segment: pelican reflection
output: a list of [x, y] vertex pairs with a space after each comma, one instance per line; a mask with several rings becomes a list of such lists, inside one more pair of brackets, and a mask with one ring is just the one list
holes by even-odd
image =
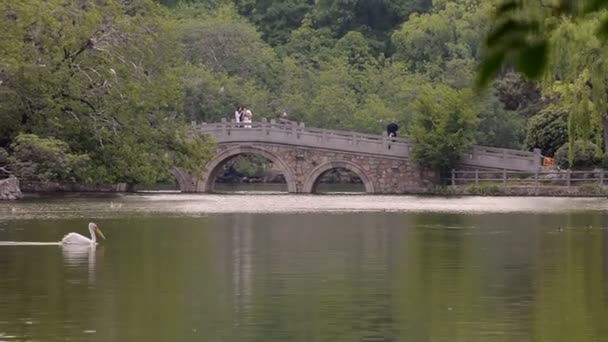
[[95, 275], [96, 259], [97, 253], [103, 254], [103, 246], [91, 245], [62, 245], [62, 253], [65, 265], [71, 268], [80, 269], [86, 268], [88, 272], [88, 280], [90, 284], [95, 283]]

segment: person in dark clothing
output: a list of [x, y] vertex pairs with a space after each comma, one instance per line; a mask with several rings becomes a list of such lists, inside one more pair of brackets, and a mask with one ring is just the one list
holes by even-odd
[[399, 126], [395, 123], [391, 123], [387, 125], [387, 135], [390, 137], [397, 137], [397, 132], [399, 128]]

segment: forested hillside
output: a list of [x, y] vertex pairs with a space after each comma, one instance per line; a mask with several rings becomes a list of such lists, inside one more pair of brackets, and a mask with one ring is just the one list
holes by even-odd
[[[539, 88], [507, 68], [488, 89], [482, 92], [474, 91], [478, 65], [483, 55], [485, 37], [492, 27], [493, 2], [468, 0], [454, 1], [390, 0], [379, 1], [331, 0], [316, 1], [304, 0], [269, 1], [253, 0], [214, 1], [208, 0], [189, 1], [166, 0], [165, 4], [182, 29], [187, 58], [201, 73], [190, 78], [186, 111], [189, 118], [211, 122], [227, 116], [237, 102], [250, 105], [258, 116], [271, 117], [286, 112], [292, 120], [304, 121], [311, 126], [380, 133], [391, 120], [401, 124], [401, 134], [408, 134], [423, 144], [420, 160], [434, 160], [428, 166], [434, 167], [471, 143], [501, 147], [530, 149], [541, 146], [548, 155], [555, 151], [541, 144], [548, 134], [558, 135], [549, 142], [560, 147], [567, 139], [563, 124], [555, 127], [560, 133], [535, 131], [526, 139], [528, 119], [544, 111], [548, 104]], [[556, 124], [545, 120], [534, 120], [540, 124]], [[555, 113], [542, 114], [553, 118]], [[434, 130], [418, 129], [430, 126]]]
[[[481, 92], [476, 88], [478, 67], [485, 54], [486, 37], [495, 24], [496, 0], [165, 0], [142, 0], [74, 1], [0, 0], [0, 147], [0, 158], [45, 179], [68, 179], [87, 182], [155, 182], [166, 178], [171, 166], [194, 167], [210, 155], [210, 142], [185, 139], [185, 124], [193, 120], [209, 122], [231, 117], [236, 107], [244, 104], [253, 110], [254, 120], [287, 114], [290, 120], [303, 121], [312, 126], [381, 134], [390, 121], [401, 125], [400, 135], [408, 135], [419, 143], [415, 156], [424, 166], [445, 170], [455, 165], [458, 153], [471, 144], [530, 149], [539, 147], [545, 155], [552, 156], [568, 142], [569, 122], [590, 122], [577, 131], [576, 138], [600, 144], [585, 165], [600, 163], [603, 127], [589, 115], [595, 104], [584, 97], [585, 84], [593, 77], [604, 75], [606, 50], [594, 34], [596, 18], [580, 17], [576, 23], [564, 17], [551, 23], [558, 28], [547, 33], [555, 44], [551, 54], [551, 70], [542, 82], [531, 83], [507, 66], [502, 68], [493, 82]], [[605, 92], [605, 83], [595, 79], [595, 91]], [[572, 158], [565, 149], [565, 164]], [[581, 142], [582, 151], [590, 144]]]

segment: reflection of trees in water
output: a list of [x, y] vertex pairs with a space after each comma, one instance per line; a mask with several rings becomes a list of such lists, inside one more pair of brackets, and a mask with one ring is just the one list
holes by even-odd
[[[477, 340], [492, 341], [494, 336], [517, 336], [521, 333], [519, 324], [526, 324], [527, 313], [521, 311], [522, 303], [512, 300], [530, 292], [529, 268], [525, 266], [527, 258], [525, 254], [517, 256], [510, 252], [515, 241], [508, 241], [514, 236], [508, 232], [509, 226], [500, 224], [501, 218], [494, 215], [412, 214], [402, 260], [402, 272], [398, 275], [397, 297], [398, 326], [408, 327], [401, 332], [402, 336], [420, 340], [471, 341]], [[525, 241], [526, 233], [520, 238]], [[522, 338], [527, 338], [524, 331]]]
[[475, 340], [476, 329], [471, 324], [479, 317], [476, 311], [480, 306], [480, 286], [479, 267], [474, 262], [472, 239], [466, 235], [467, 229], [472, 223], [463, 215], [415, 214], [407, 224], [407, 238], [403, 241], [405, 250], [401, 257], [402, 270], [398, 275], [396, 294], [396, 310], [398, 318], [398, 326], [406, 327], [401, 331], [402, 339], [408, 337], [414, 340], [435, 340], [456, 341]]
[[574, 213], [562, 216], [562, 223], [566, 223], [564, 231], [558, 234], [547, 234], [542, 237], [541, 243], [543, 254], [537, 256], [538, 270], [534, 291], [532, 329], [534, 341], [598, 341], [608, 339], [608, 327], [605, 323], [605, 319], [608, 314], [608, 292], [606, 288], [606, 266], [607, 232], [603, 229], [605, 216], [600, 213]]
[[316, 338], [335, 336], [338, 340], [361, 340], [367, 338], [377, 338], [392, 335], [392, 316], [388, 264], [390, 246], [387, 225], [383, 225], [380, 231], [370, 228], [377, 224], [379, 215], [372, 214], [364, 216], [351, 216], [339, 217], [323, 215], [307, 215], [305, 220], [294, 220], [293, 216], [239, 215], [230, 218], [231, 230], [226, 248], [232, 259], [230, 264], [231, 284], [234, 295], [234, 321], [240, 325], [237, 333], [257, 336], [261, 339], [270, 340], [274, 339], [290, 340], [299, 336], [309, 336]]
[[571, 218], [565, 215], [497, 214], [488, 215], [418, 214], [414, 216], [414, 227], [409, 230], [398, 283], [398, 326], [409, 327], [402, 332], [403, 337], [423, 340], [476, 341], [503, 341], [506, 334], [514, 340], [556, 341], [580, 341], [599, 340], [608, 337], [608, 331], [603, 321], [606, 314], [605, 254], [606, 244], [603, 230], [589, 231], [582, 229], [584, 222], [597, 222], [599, 215], [586, 215], [584, 220], [574, 219], [577, 228], [557, 233], [556, 227], [560, 224], [566, 226]]

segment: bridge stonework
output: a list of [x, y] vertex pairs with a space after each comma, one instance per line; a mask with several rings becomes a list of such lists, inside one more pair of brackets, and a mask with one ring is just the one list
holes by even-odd
[[215, 177], [222, 171], [222, 165], [230, 159], [239, 155], [248, 154], [260, 155], [269, 160], [282, 171], [290, 193], [314, 193], [318, 181], [325, 172], [338, 168], [344, 168], [354, 173], [362, 180], [367, 193], [400, 194], [418, 191], [436, 181], [435, 173], [429, 172], [423, 172], [413, 163], [409, 160], [405, 159], [382, 157], [328, 150], [260, 143], [255, 143], [247, 146], [237, 143], [221, 143], [216, 149], [216, 156], [207, 164], [204, 173], [198, 177], [193, 177], [180, 170], [174, 172], [182, 190], [186, 192], [214, 192]]
[[413, 192], [433, 182], [434, 173], [422, 172], [412, 163], [408, 160], [314, 148], [299, 147], [273, 144], [255, 143], [247, 146], [237, 143], [228, 143], [219, 145], [216, 151], [216, 158], [209, 162], [203, 179], [199, 183], [198, 192], [212, 192], [215, 178], [221, 169], [221, 165], [231, 158], [241, 154], [253, 154], [260, 155], [271, 161], [283, 172], [289, 192], [296, 193], [314, 193], [317, 182], [324, 173], [335, 168], [343, 168], [353, 172], [359, 177], [365, 186], [366, 193], [376, 193], [391, 194]]
[[[229, 160], [239, 155], [248, 154], [259, 155], [271, 161], [275, 167], [282, 171], [290, 193], [314, 193], [317, 182], [324, 173], [334, 168], [344, 168], [357, 174], [363, 182], [367, 193], [386, 194], [398, 194], [418, 192], [439, 181], [438, 175], [430, 171], [423, 171], [411, 160], [410, 155], [413, 143], [406, 139], [356, 133], [307, 128], [302, 124], [279, 124], [272, 122], [254, 123], [246, 127], [233, 123], [224, 122], [213, 124], [194, 124], [191, 131], [193, 135], [207, 134], [214, 138], [218, 143], [215, 153], [215, 157], [206, 164], [199, 175], [192, 175], [180, 169], [172, 170], [182, 192], [213, 192], [216, 177], [222, 170], [222, 166]], [[480, 147], [476, 146], [462, 158], [462, 165], [470, 167], [518, 170], [533, 170], [538, 168], [540, 164], [539, 152], [528, 152]]]

